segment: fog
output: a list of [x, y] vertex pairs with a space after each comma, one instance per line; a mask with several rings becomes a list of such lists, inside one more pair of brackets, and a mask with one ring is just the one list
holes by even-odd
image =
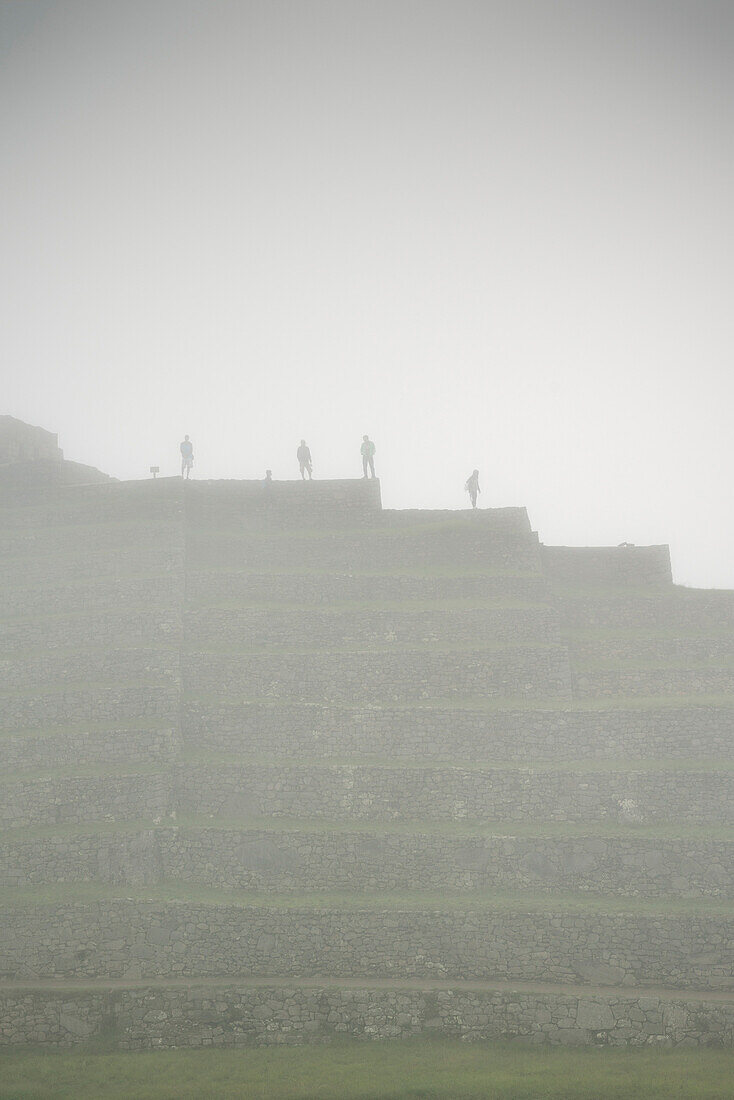
[[304, 437], [312, 450], [315, 478], [361, 476], [359, 442], [370, 433], [386, 507], [465, 508], [464, 480], [478, 466], [484, 507], [524, 504], [546, 544], [670, 543], [676, 581], [697, 586], [734, 587], [731, 463], [732, 111], [733, 7], [727, 3], [615, 2], [279, 2], [6, 0], [0, 7], [0, 353], [4, 412], [57, 432], [66, 455], [125, 479], [179, 472], [178, 441], [192, 435], [196, 478], [298, 477], [295, 449]]

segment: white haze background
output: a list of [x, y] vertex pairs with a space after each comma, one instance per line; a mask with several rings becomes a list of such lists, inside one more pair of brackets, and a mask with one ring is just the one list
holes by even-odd
[[373, 436], [386, 507], [466, 507], [463, 482], [475, 465], [482, 472], [482, 506], [526, 505], [544, 543], [670, 542], [676, 581], [734, 588], [732, 465], [733, 134], [734, 4], [712, 2], [389, 0], [242, 0], [4, 0], [0, 5], [0, 339], [3, 411], [58, 432], [65, 454], [122, 478], [144, 478], [151, 463], [176, 474], [179, 440], [188, 432], [194, 440], [197, 478], [298, 477], [295, 449], [303, 436], [312, 447], [316, 477], [358, 476], [361, 435]]

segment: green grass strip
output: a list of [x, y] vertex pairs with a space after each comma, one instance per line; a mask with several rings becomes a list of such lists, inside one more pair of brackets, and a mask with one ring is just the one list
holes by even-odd
[[85, 736], [113, 732], [123, 735], [132, 732], [176, 731], [176, 723], [171, 719], [155, 719], [143, 718], [138, 721], [128, 721], [76, 723], [56, 726], [33, 727], [16, 730], [6, 728], [0, 729], [0, 736], [27, 739], [37, 738], [42, 740], [73, 735]]
[[522, 761], [514, 760], [471, 759], [466, 762], [450, 758], [434, 759], [402, 757], [348, 756], [329, 755], [328, 760], [305, 757], [289, 757], [209, 752], [191, 748], [184, 748], [177, 760], [193, 769], [209, 766], [225, 768], [235, 773], [256, 766], [279, 768], [294, 768], [330, 770], [336, 768], [388, 769], [396, 771], [412, 770], [440, 772], [450, 770], [472, 773], [491, 771], [573, 774], [647, 772], [720, 774], [734, 771], [734, 748], [732, 757], [724, 759], [702, 758], [612, 758], [563, 761], [553, 760]]
[[565, 654], [565, 649], [561, 644], [553, 642], [535, 642], [531, 640], [464, 643], [454, 643], [438, 641], [405, 643], [397, 640], [387, 644], [360, 645], [346, 642], [337, 646], [310, 646], [292, 647], [276, 643], [271, 645], [247, 646], [227, 644], [213, 645], [201, 645], [194, 641], [183, 647], [183, 652], [192, 656], [212, 654], [216, 655], [269, 656], [338, 656], [346, 654], [387, 654], [394, 655], [397, 651], [401, 653], [463, 653], [489, 654], [518, 651], [552, 651]]
[[687, 623], [665, 627], [652, 628], [647, 626], [609, 627], [584, 628], [561, 625], [560, 629], [564, 640], [572, 645], [576, 643], [617, 642], [628, 642], [633, 645], [639, 642], [656, 641], [687, 641], [732, 640], [732, 627], [717, 624], [710, 626], [704, 623], [700, 626]]
[[244, 562], [235, 569], [231, 564], [197, 569], [187, 568], [187, 578], [201, 578], [210, 575], [245, 576], [310, 576], [324, 578], [336, 577], [361, 578], [447, 579], [490, 579], [501, 578], [506, 579], [531, 580], [544, 583], [546, 578], [541, 572], [529, 570], [492, 568], [458, 569], [446, 566], [400, 567], [392, 569], [324, 568], [315, 568], [309, 565], [281, 567], [276, 565], [270, 566], [266, 564], [249, 566]]
[[159, 762], [129, 762], [121, 761], [108, 764], [72, 764], [45, 769], [19, 769], [0, 774], [0, 787], [32, 782], [46, 782], [64, 779], [109, 779], [126, 777], [159, 775], [163, 778], [171, 778], [173, 773], [171, 764], [164, 765]]
[[435, 710], [493, 714], [509, 712], [590, 713], [597, 714], [607, 711], [615, 713], [628, 711], [633, 713], [685, 709], [734, 709], [734, 694], [715, 693], [665, 696], [613, 696], [569, 698], [565, 696], [528, 698], [504, 695], [479, 697], [457, 694], [454, 698], [437, 697], [378, 705], [373, 703], [355, 704], [323, 704], [315, 702], [301, 702], [287, 698], [228, 696], [206, 692], [184, 691], [184, 697], [188, 702], [211, 703], [226, 707], [259, 706], [274, 708], [311, 708], [319, 712], [337, 711], [350, 713]]
[[239, 890], [217, 890], [174, 880], [153, 886], [111, 886], [86, 882], [0, 888], [0, 906], [11, 908], [35, 908], [41, 906], [84, 906], [109, 903], [197, 905], [219, 907], [321, 911], [396, 911], [427, 912], [503, 911], [590, 914], [632, 914], [658, 916], [720, 916], [728, 921], [732, 916], [734, 904], [730, 899], [692, 898], [621, 898], [617, 896], [578, 894], [566, 892], [538, 894], [519, 892], [486, 891], [449, 894], [442, 892], [403, 891], [383, 892], [303, 892], [284, 894]]
[[581, 659], [572, 654], [572, 665], [577, 672], [607, 672], [630, 673], [650, 671], [675, 671], [679, 672], [714, 671], [734, 671], [734, 654], [721, 654], [707, 658], [691, 658], [681, 657], [668, 659], [616, 657]]
[[491, 822], [407, 820], [386, 822], [280, 817], [237, 817], [206, 815], [170, 815], [162, 819], [139, 819], [120, 822], [96, 821], [63, 825], [40, 825], [0, 831], [0, 841], [14, 844], [39, 839], [139, 833], [146, 830], [179, 828], [184, 831], [216, 830], [276, 835], [291, 833], [318, 835], [431, 836], [450, 838], [546, 838], [551, 839], [590, 838], [662, 841], [690, 840], [705, 843], [734, 843], [734, 828], [676, 824], [654, 825], [623, 825], [615, 823], [517, 822]]
[[400, 1100], [674, 1100], [731, 1100], [734, 1071], [734, 1052], [727, 1049], [578, 1049], [530, 1046], [524, 1043], [471, 1042], [439, 1037], [394, 1041], [336, 1040], [328, 1044], [232, 1049], [172, 1050], [137, 1053], [103, 1053], [91, 1043], [74, 1052], [55, 1053], [16, 1049], [3, 1055], [0, 1100], [132, 1100]]
[[210, 599], [200, 600], [190, 597], [189, 604], [197, 605], [197, 609], [227, 610], [278, 613], [304, 612], [326, 617], [337, 617], [342, 614], [350, 614], [356, 612], [403, 612], [416, 613], [429, 612], [540, 611], [547, 612], [551, 610], [548, 603], [515, 599], [475, 599], [471, 597], [458, 597], [453, 599], [377, 600], [343, 600], [325, 605], [320, 602], [269, 601], [263, 600]]
[[116, 680], [54, 681], [32, 687], [22, 686], [0, 690], [0, 698], [32, 698], [76, 692], [88, 694], [92, 692], [116, 690], [138, 690], [143, 687], [148, 688], [158, 688], [177, 692], [178, 686], [174, 680], [158, 678], [152, 675], [141, 674], [134, 679]]

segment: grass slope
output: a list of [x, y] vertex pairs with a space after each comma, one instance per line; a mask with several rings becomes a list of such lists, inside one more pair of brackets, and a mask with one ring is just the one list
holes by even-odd
[[457, 1040], [414, 1040], [401, 1042], [336, 1042], [326, 1047], [295, 1047], [270, 1049], [177, 1051], [131, 1054], [80, 1053], [41, 1054], [25, 1050], [0, 1055], [0, 1100], [211, 1100], [427, 1100], [690, 1100], [731, 1100], [734, 1075], [734, 1052], [718, 1050], [575, 1050], [477, 1042], [468, 1046]]

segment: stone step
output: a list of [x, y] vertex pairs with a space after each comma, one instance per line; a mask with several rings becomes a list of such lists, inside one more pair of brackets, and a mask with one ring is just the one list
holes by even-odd
[[370, 573], [356, 574], [305, 570], [287, 572], [232, 570], [192, 571], [187, 574], [187, 595], [194, 604], [236, 606], [267, 603], [329, 605], [350, 602], [381, 604], [388, 602], [461, 600], [466, 601], [522, 601], [541, 603], [548, 598], [545, 582], [539, 574], [504, 574], [486, 575], [457, 572], [453, 575], [438, 573]]
[[659, 763], [640, 770], [545, 768], [427, 766], [421, 763], [379, 764], [238, 761], [237, 757], [216, 761], [198, 758], [184, 763], [173, 760], [164, 772], [124, 761], [112, 768], [65, 762], [57, 772], [36, 774], [27, 767], [16, 773], [4, 771], [0, 784], [0, 827], [9, 828], [99, 821], [133, 821], [150, 814], [162, 818], [174, 811], [185, 815], [268, 819], [304, 817], [329, 822], [410, 822], [417, 817], [427, 822], [520, 825], [543, 823], [611, 824], [705, 826], [734, 829], [734, 766], [704, 769], [667, 769]]
[[652, 585], [668, 586], [672, 583], [669, 547], [665, 545], [656, 546], [586, 547], [545, 546], [541, 548], [544, 572], [553, 586], [589, 586], [631, 588]]
[[221, 698], [242, 695], [255, 699], [270, 697], [298, 702], [383, 704], [398, 701], [417, 701], [439, 697], [525, 695], [529, 697], [565, 694], [570, 691], [570, 673], [565, 648], [519, 646], [503, 648], [444, 651], [431, 647], [391, 650], [288, 652], [261, 655], [188, 651], [182, 654], [181, 667], [186, 689], [191, 695], [214, 694]]
[[34, 728], [74, 726], [84, 722], [129, 724], [142, 719], [162, 719], [177, 724], [180, 710], [181, 691], [179, 687], [138, 681], [132, 684], [76, 684], [69, 682], [51, 690], [0, 693], [0, 728], [7, 732], [21, 731]]
[[[218, 763], [197, 759], [176, 768], [176, 800], [179, 813], [231, 817], [281, 816], [381, 822], [408, 820], [524, 823], [531, 822], [710, 825], [714, 827], [734, 827], [734, 762], [721, 770], [670, 770], [659, 763], [644, 770], [537, 768], [448, 767], [441, 765], [334, 764], [308, 765], [298, 762], [240, 762], [234, 757]], [[30, 789], [26, 795], [27, 814], [37, 798]]]
[[377, 521], [381, 529], [392, 528], [398, 530], [406, 528], [425, 527], [434, 527], [440, 525], [458, 526], [466, 530], [480, 530], [492, 535], [500, 535], [504, 533], [523, 535], [533, 534], [527, 511], [525, 507], [507, 507], [505, 508], [489, 508], [452, 510], [424, 509], [384, 509]]
[[184, 596], [184, 578], [175, 572], [141, 577], [80, 578], [72, 582], [50, 581], [46, 584], [10, 587], [0, 590], [0, 619], [55, 615], [72, 615], [82, 609], [93, 612], [107, 610], [115, 613], [144, 605], [166, 611], [181, 604]]
[[600, 827], [573, 836], [567, 827], [537, 826], [534, 834], [508, 826], [489, 829], [431, 831], [430, 822], [391, 826], [338, 827], [320, 822], [281, 823], [277, 828], [256, 822], [236, 824], [206, 818], [204, 823], [179, 826], [80, 826], [0, 834], [0, 887], [52, 883], [91, 882], [137, 886], [175, 880], [204, 887], [256, 890], [265, 893], [347, 890], [487, 891], [492, 889], [543, 892], [573, 891], [620, 897], [734, 898], [734, 839], [717, 840], [705, 835], [656, 836], [631, 829], [605, 834]]
[[294, 979], [267, 976], [247, 979], [178, 980], [49, 984], [45, 982], [3, 983], [0, 987], [0, 1011], [7, 1024], [0, 1033], [0, 1043], [6, 1046], [42, 1041], [63, 1048], [103, 1037], [115, 1051], [205, 1046], [238, 1047], [329, 1041], [335, 1038], [390, 1039], [429, 1036], [460, 1037], [463, 1041], [498, 1039], [569, 1045], [734, 1046], [734, 999], [731, 994], [701, 993], [670, 989], [631, 992], [625, 988], [569, 987], [547, 983], [426, 981], [309, 978]]
[[504, 534], [496, 535], [462, 525], [444, 528], [384, 529], [377, 527], [357, 532], [321, 531], [310, 534], [276, 532], [269, 537], [262, 533], [233, 532], [229, 533], [203, 528], [200, 533], [190, 534], [187, 543], [187, 561], [192, 569], [223, 568], [273, 569], [306, 568], [348, 573], [378, 571], [383, 569], [408, 571], [441, 567], [455, 569], [500, 569], [510, 572], [539, 572], [541, 568], [537, 542], [529, 535]]
[[4, 691], [15, 689], [36, 689], [40, 692], [47, 688], [72, 683], [115, 681], [130, 683], [139, 680], [142, 685], [153, 682], [162, 686], [180, 687], [179, 652], [174, 648], [152, 647], [124, 648], [99, 646], [93, 649], [57, 651], [49, 648], [26, 651], [14, 650], [14, 656], [0, 659], [0, 680]]
[[313, 648], [336, 648], [340, 646], [403, 645], [430, 643], [476, 645], [499, 642], [547, 644], [560, 645], [560, 636], [554, 612], [547, 608], [478, 607], [425, 609], [371, 609], [367, 606], [327, 611], [307, 605], [280, 610], [276, 607], [262, 608], [212, 608], [191, 610], [186, 615], [186, 634], [191, 646], [213, 643], [235, 646], [281, 646], [288, 648], [303, 644]]
[[[20, 554], [0, 555], [0, 590], [8, 587], [41, 585], [45, 587], [94, 579], [121, 579], [143, 575], [156, 575], [183, 571], [185, 563], [182, 538], [165, 527], [157, 539], [151, 539], [147, 533], [141, 543], [129, 532], [125, 533], [129, 543], [117, 536], [110, 549], [87, 545], [86, 531], [74, 531], [78, 543], [61, 548], [37, 550], [27, 545]], [[109, 532], [112, 542], [115, 531]]]
[[90, 722], [68, 727], [24, 730], [4, 733], [0, 741], [0, 767], [4, 773], [25, 769], [53, 769], [68, 766], [70, 761], [79, 761], [91, 766], [128, 764], [171, 763], [180, 755], [182, 746], [180, 732], [177, 721], [148, 723], [139, 722], [126, 725], [121, 721], [105, 724]]
[[374, 524], [381, 514], [380, 479], [360, 479], [334, 479], [319, 481], [274, 481], [268, 484], [263, 481], [222, 480], [201, 482], [190, 480], [183, 487], [182, 497], [187, 525], [192, 531], [202, 527], [215, 527], [223, 524], [241, 528], [248, 526], [285, 530], [313, 525], [335, 528]]
[[106, 773], [92, 776], [68, 774], [39, 778], [20, 778], [0, 781], [0, 829], [21, 829], [34, 826], [80, 824], [85, 822], [104, 820], [112, 822], [139, 821], [142, 816], [166, 817], [175, 809], [174, 776], [170, 770], [154, 772], [137, 770], [129, 774]]
[[190, 699], [184, 701], [182, 716], [183, 738], [191, 748], [254, 757], [270, 755], [327, 761], [340, 756], [356, 755], [368, 758], [423, 758], [433, 761], [487, 763], [501, 759], [530, 764], [542, 761], [660, 758], [692, 758], [730, 759], [734, 738], [734, 697], [729, 706], [698, 705], [646, 707], [638, 710], [622, 707], [578, 709], [578, 705], [544, 703], [541, 709], [518, 709], [517, 704], [493, 711], [470, 710], [449, 702], [433, 707], [417, 705], [398, 708], [383, 704], [371, 707], [261, 702], [233, 702], [222, 698]]
[[184, 499], [180, 481], [153, 478], [140, 481], [119, 482], [111, 481], [96, 484], [61, 487], [42, 499], [20, 503], [11, 500], [0, 507], [0, 517], [3, 531], [37, 531], [49, 534], [66, 527], [77, 527], [88, 525], [135, 523], [141, 526], [182, 520]]
[[590, 592], [564, 593], [563, 598], [556, 597], [554, 604], [561, 620], [571, 630], [655, 630], [662, 632], [720, 631], [734, 629], [734, 592], [686, 589], [674, 587], [669, 589], [650, 589], [643, 594], [627, 595], [620, 593], [613, 595], [596, 595]]
[[298, 980], [328, 973], [332, 980], [341, 978], [444, 979], [467, 981], [499, 980], [624, 987], [626, 991], [669, 985], [679, 990], [734, 991], [734, 950], [727, 915], [644, 913], [568, 910], [549, 897], [542, 911], [513, 906], [441, 910], [435, 898], [425, 905], [341, 908], [332, 901], [323, 906], [249, 904], [145, 901], [120, 898], [113, 901], [0, 904], [0, 972], [6, 981], [29, 979], [77, 980], [245, 977], [266, 974]]
[[650, 635], [638, 637], [631, 633], [626, 636], [605, 637], [593, 639], [581, 639], [565, 636], [564, 638], [575, 666], [581, 672], [587, 667], [593, 669], [643, 669], [651, 663], [664, 663], [680, 667], [697, 666], [704, 662], [734, 664], [734, 630], [688, 637], [661, 635]]
[[94, 645], [100, 649], [170, 646], [180, 646], [182, 641], [183, 611], [181, 607], [167, 606], [164, 600], [157, 605], [152, 600], [153, 605], [128, 603], [120, 609], [114, 608], [99, 610], [77, 605], [74, 611], [0, 619], [0, 650], [8, 653], [36, 649], [84, 649]]
[[629, 668], [605, 669], [586, 667], [578, 669], [575, 674], [574, 691], [580, 698], [591, 697], [639, 697], [674, 696], [693, 697], [697, 695], [734, 695], [734, 664], [719, 665], [703, 663], [693, 667]]

